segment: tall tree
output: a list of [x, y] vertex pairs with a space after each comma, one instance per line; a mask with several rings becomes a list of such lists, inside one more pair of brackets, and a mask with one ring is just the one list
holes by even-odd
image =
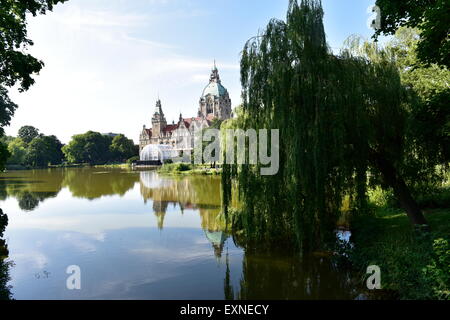
[[25, 159], [26, 164], [35, 167], [44, 167], [50, 164], [54, 165], [62, 163], [63, 154], [61, 150], [63, 144], [54, 136], [38, 136], [32, 140], [29, 144], [27, 148]]
[[104, 164], [111, 159], [110, 146], [112, 141], [111, 137], [103, 135], [97, 132], [89, 131], [84, 134], [75, 135], [69, 143], [62, 148], [64, 154], [69, 162], [74, 163]]
[[128, 159], [136, 155], [139, 155], [136, 152], [135, 146], [133, 140], [129, 139], [124, 135], [123, 134], [119, 134], [112, 139], [112, 142], [110, 146], [110, 150], [113, 158], [118, 161], [123, 161]]
[[[426, 165], [432, 172], [435, 168], [429, 163], [442, 164], [450, 163], [450, 105], [447, 101], [450, 101], [450, 70], [444, 66], [433, 64], [424, 64], [418, 59], [417, 50], [420, 40], [418, 30], [401, 26], [397, 31], [394, 38], [387, 45], [387, 49], [391, 51], [393, 55], [400, 74], [403, 85], [407, 87], [412, 102], [409, 114], [408, 129], [408, 136], [411, 140], [411, 147], [415, 148], [415, 152], [421, 155], [422, 159], [427, 161]], [[409, 159], [416, 160], [414, 156]], [[422, 170], [416, 168], [415, 171]]]
[[22, 141], [28, 144], [35, 138], [39, 136], [39, 130], [36, 128], [32, 126], [26, 125], [27, 126], [22, 126], [18, 131], [18, 137], [22, 139]]
[[11, 155], [11, 154], [8, 149], [8, 147], [5, 143], [1, 142], [0, 143], [0, 171], [2, 171], [5, 169], [5, 165], [8, 159]]
[[[38, 14], [45, 14], [48, 10], [52, 10], [54, 5], [60, 2], [64, 2], [67, 0], [30, 0], [24, 1], [4, 0], [0, 0], [0, 87], [0, 136], [4, 133], [3, 127], [9, 125], [12, 117], [18, 106], [10, 100], [7, 88], [19, 83], [19, 91], [26, 91], [34, 82], [32, 75], [37, 73], [43, 68], [43, 62], [37, 59], [26, 52], [29, 46], [33, 45], [33, 41], [27, 37], [27, 25], [26, 18], [28, 13], [34, 16]], [[7, 157], [0, 155], [1, 160]], [[3, 147], [0, 151], [4, 151]], [[2, 162], [1, 166], [5, 165]]]
[[380, 8], [381, 20], [381, 28], [376, 31], [375, 38], [382, 34], [394, 34], [399, 27], [406, 26], [420, 29], [420, 40], [417, 47], [419, 60], [428, 63], [434, 63], [450, 67], [450, 27], [449, 22], [450, 2], [446, 0], [377, 0], [376, 5]]
[[8, 149], [11, 155], [8, 159], [7, 163], [10, 164], [22, 165], [25, 163], [25, 159], [27, 151], [26, 150], [27, 146], [23, 141], [21, 138], [17, 138], [13, 140], [8, 144]]
[[[312, 0], [291, 0], [286, 21], [271, 20], [264, 32], [247, 42], [242, 53], [241, 70], [244, 122], [241, 126], [245, 129], [280, 129], [279, 151], [280, 171], [274, 176], [260, 176], [261, 165], [224, 166], [223, 177], [225, 188], [230, 193], [231, 178], [235, 176], [238, 180], [243, 206], [240, 216], [235, 221], [251, 235], [264, 238], [283, 235], [296, 237], [301, 250], [311, 250], [333, 238], [333, 233], [344, 196], [349, 195], [355, 212], [365, 208], [366, 202], [367, 174], [370, 170], [382, 176], [384, 184], [389, 185], [404, 208], [413, 224], [426, 224], [424, 216], [414, 200], [401, 174], [404, 157], [404, 141], [406, 114], [406, 97], [396, 65], [390, 55], [374, 46], [361, 45], [357, 51], [345, 50], [338, 56], [332, 55], [327, 45], [322, 21], [323, 13], [320, 1]], [[225, 195], [225, 202], [231, 198]]]

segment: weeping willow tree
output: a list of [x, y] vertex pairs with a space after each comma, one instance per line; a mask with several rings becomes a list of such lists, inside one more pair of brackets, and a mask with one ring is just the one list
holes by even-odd
[[327, 44], [323, 24], [323, 10], [319, 0], [290, 0], [286, 22], [272, 19], [264, 31], [246, 43], [241, 57], [241, 75], [243, 104], [241, 117], [233, 123], [243, 129], [280, 129], [279, 151], [280, 163], [278, 174], [270, 176], [260, 176], [261, 164], [251, 165], [224, 165], [223, 172], [224, 199], [225, 207], [230, 200], [231, 185], [233, 180], [238, 181], [239, 192], [243, 206], [234, 218], [235, 227], [243, 229], [248, 239], [263, 240], [284, 239], [291, 243], [296, 243], [301, 250], [314, 250], [335, 237], [333, 233], [344, 197], [348, 197], [355, 212], [362, 212], [366, 205], [366, 192], [368, 176], [371, 169], [380, 173], [384, 180], [394, 191], [413, 223], [425, 224], [424, 218], [397, 169], [403, 158], [405, 110], [404, 105], [405, 96], [397, 69], [387, 55], [375, 48], [375, 58], [360, 54], [355, 54], [355, 50], [346, 50], [338, 56], [333, 55]]

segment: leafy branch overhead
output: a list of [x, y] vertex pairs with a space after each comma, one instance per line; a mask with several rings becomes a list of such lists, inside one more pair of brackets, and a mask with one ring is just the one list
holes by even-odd
[[387, 35], [392, 35], [402, 26], [417, 28], [420, 32], [420, 40], [418, 44], [417, 52], [419, 60], [423, 63], [434, 63], [450, 67], [450, 14], [450, 1], [446, 0], [377, 0], [376, 5], [380, 8], [381, 14], [381, 28], [375, 32], [375, 38], [382, 34]]
[[[37, 73], [43, 68], [44, 63], [26, 52], [29, 46], [33, 46], [33, 41], [27, 37], [27, 15], [45, 14], [47, 11], [51, 11], [56, 4], [68, 0], [0, 0], [0, 103], [0, 136], [4, 134], [4, 127], [9, 125], [14, 113], [18, 106], [9, 98], [7, 88], [10, 88], [18, 84], [18, 90], [21, 92], [28, 90], [35, 82], [32, 75]], [[5, 164], [0, 159], [0, 167]], [[2, 153], [0, 158], [5, 158]]]
[[34, 80], [31, 74], [38, 73], [43, 67], [43, 62], [25, 52], [28, 47], [33, 45], [33, 41], [27, 37], [27, 24], [26, 17], [28, 13], [34, 16], [38, 14], [44, 14], [48, 11], [52, 10], [54, 5], [60, 2], [64, 2], [67, 0], [29, 0], [25, 1], [5, 0], [0, 0], [0, 5], [1, 9], [0, 14], [0, 85], [12, 87], [19, 81], [21, 91], [28, 90], [30, 86], [34, 84]]

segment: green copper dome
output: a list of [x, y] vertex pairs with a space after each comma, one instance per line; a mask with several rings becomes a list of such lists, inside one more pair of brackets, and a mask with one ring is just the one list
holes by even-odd
[[215, 82], [210, 82], [205, 88], [203, 92], [202, 97], [206, 97], [207, 95], [211, 95], [219, 97], [222, 96], [224, 96], [227, 92], [226, 88], [221, 85], [221, 83]]
[[219, 75], [218, 70], [214, 63], [214, 67], [211, 72], [209, 84], [207, 85], [203, 91], [202, 98], [204, 98], [209, 95], [211, 95], [217, 97], [221, 97], [227, 94], [227, 92], [226, 88], [222, 86]]

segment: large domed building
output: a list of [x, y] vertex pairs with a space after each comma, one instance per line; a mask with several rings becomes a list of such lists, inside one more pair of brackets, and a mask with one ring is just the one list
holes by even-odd
[[209, 83], [204, 89], [200, 98], [198, 113], [196, 117], [184, 118], [181, 113], [177, 123], [168, 124], [164, 115], [161, 101], [158, 99], [151, 119], [152, 127], [148, 128], [144, 125], [140, 135], [140, 153], [148, 144], [161, 144], [168, 145], [178, 152], [192, 150], [194, 146], [194, 133], [205, 128], [209, 127], [214, 119], [225, 120], [232, 117], [232, 112], [231, 101], [227, 89], [222, 85], [217, 67], [215, 63], [210, 76]]
[[214, 65], [210, 78], [209, 84], [205, 88], [200, 99], [200, 106], [198, 116], [208, 117], [211, 116], [223, 120], [227, 119], [231, 117], [231, 101], [227, 90], [221, 83], [221, 82], [217, 67]]

